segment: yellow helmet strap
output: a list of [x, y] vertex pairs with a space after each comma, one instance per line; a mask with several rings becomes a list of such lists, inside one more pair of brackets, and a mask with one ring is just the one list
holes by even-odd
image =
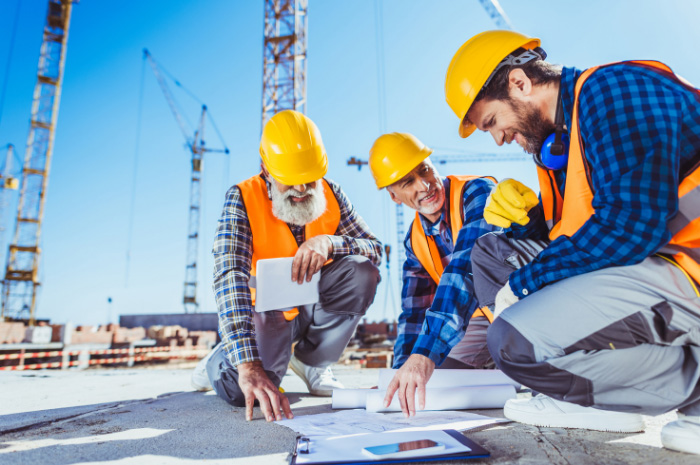
[[545, 60], [547, 55], [545, 51], [540, 47], [536, 47], [535, 49], [526, 50], [518, 55], [512, 53], [505, 57], [495, 68], [486, 81], [482, 88], [488, 86], [489, 83], [499, 70], [505, 66], [515, 66], [522, 65], [531, 61], [539, 59], [541, 60]]

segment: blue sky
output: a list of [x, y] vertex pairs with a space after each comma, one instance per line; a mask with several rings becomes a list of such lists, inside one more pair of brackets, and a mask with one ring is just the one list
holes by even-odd
[[[189, 181], [189, 153], [150, 69], [146, 69], [140, 142], [136, 142], [143, 47], [147, 47], [157, 60], [209, 106], [232, 154], [205, 156], [198, 295], [203, 311], [216, 311], [211, 291], [211, 244], [227, 187], [257, 173], [261, 110], [263, 2], [259, 0], [142, 1], [112, 2], [84, 0], [74, 7], [43, 229], [40, 297], [37, 316], [58, 322], [103, 323], [112, 314], [182, 312]], [[320, 127], [330, 159], [329, 177], [339, 182], [376, 234], [395, 247], [394, 209], [385, 193], [376, 191], [368, 171], [345, 166], [350, 155], [365, 158], [380, 130], [374, 0], [348, 2], [309, 0], [307, 113]], [[519, 153], [517, 146], [497, 148], [488, 135], [478, 134], [465, 141], [457, 137], [457, 120], [443, 100], [444, 72], [455, 50], [472, 35], [495, 27], [476, 0], [379, 0], [383, 13], [386, 131], [412, 132], [437, 152]], [[699, 2], [634, 0], [602, 1], [500, 0], [515, 29], [540, 38], [550, 61], [581, 68], [622, 59], [659, 59], [695, 84], [700, 83], [700, 64], [697, 58]], [[0, 145], [13, 143], [23, 158], [46, 6], [46, 0], [0, 0], [0, 84], [7, 88], [0, 121]], [[514, 177], [536, 188], [534, 165], [527, 162], [441, 165], [441, 174], [490, 174], [499, 178]], [[375, 319], [398, 314], [397, 307], [384, 309], [389, 280], [382, 264], [383, 281], [368, 317]], [[10, 238], [17, 194], [10, 194], [2, 213], [2, 258]], [[189, 121], [197, 121], [198, 104], [182, 93], [175, 93]], [[9, 72], [7, 66], [15, 15], [19, 4], [19, 20]], [[398, 304], [398, 272], [394, 261], [391, 272], [391, 284]], [[212, 128], [208, 127], [208, 145], [219, 146]], [[132, 188], [136, 206], [131, 216]], [[130, 224], [134, 233], [128, 246]], [[111, 311], [106, 298], [113, 298]]]

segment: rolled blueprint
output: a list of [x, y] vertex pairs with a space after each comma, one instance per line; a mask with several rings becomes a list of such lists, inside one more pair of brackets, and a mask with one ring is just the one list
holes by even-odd
[[366, 389], [334, 389], [332, 395], [332, 409], [349, 409], [366, 408], [366, 402], [367, 394], [374, 390]]
[[[425, 410], [450, 410], [473, 409], [503, 408], [507, 400], [516, 397], [515, 387], [509, 384], [486, 386], [472, 386], [445, 388], [426, 388]], [[366, 408], [368, 412], [393, 412], [402, 411], [396, 394], [393, 398], [392, 402], [388, 408], [384, 408], [384, 398], [386, 394], [386, 390], [368, 390], [366, 397]]]
[[[428, 388], [442, 388], [462, 386], [481, 386], [505, 384], [509, 384], [518, 389], [522, 386], [508, 377], [501, 370], [481, 369], [439, 369], [434, 371], [426, 386]], [[392, 369], [380, 369], [379, 374], [378, 389], [385, 390], [398, 370]]]

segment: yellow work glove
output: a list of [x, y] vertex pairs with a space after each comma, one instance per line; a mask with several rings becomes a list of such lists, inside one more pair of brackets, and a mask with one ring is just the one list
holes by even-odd
[[516, 180], [510, 179], [505, 179], [496, 185], [490, 195], [484, 210], [484, 218], [487, 223], [504, 228], [509, 228], [513, 222], [521, 225], [525, 225], [529, 222], [528, 211], [539, 203], [537, 195], [529, 188]]

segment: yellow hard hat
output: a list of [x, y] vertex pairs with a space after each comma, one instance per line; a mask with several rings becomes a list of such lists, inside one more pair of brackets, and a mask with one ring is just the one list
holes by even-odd
[[476, 126], [472, 124], [462, 124], [468, 111], [482, 88], [504, 58], [519, 48], [530, 50], [540, 46], [540, 39], [532, 38], [516, 32], [504, 30], [494, 30], [477, 34], [462, 45], [453, 57], [446, 73], [445, 88], [445, 97], [448, 104], [460, 120], [459, 134], [463, 139], [475, 132]]
[[391, 185], [402, 178], [410, 172], [432, 153], [432, 149], [425, 146], [421, 141], [411, 134], [394, 132], [380, 136], [374, 143], [370, 151], [369, 166], [378, 189]]
[[292, 110], [285, 110], [273, 115], [263, 128], [260, 146], [260, 154], [265, 166], [273, 178], [284, 185], [293, 185], [306, 184], [321, 179], [328, 171], [328, 160], [319, 129], [310, 118], [299, 112]]

